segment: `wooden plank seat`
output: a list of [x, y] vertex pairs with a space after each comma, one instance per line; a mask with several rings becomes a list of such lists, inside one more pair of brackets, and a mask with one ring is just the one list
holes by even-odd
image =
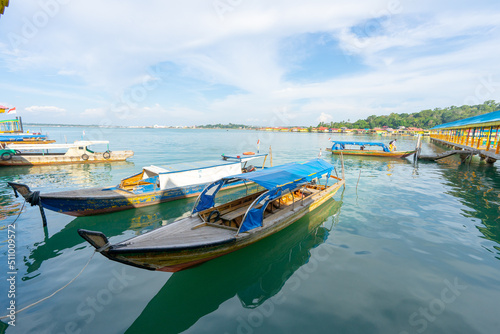
[[243, 216], [246, 212], [248, 208], [248, 206], [244, 206], [229, 212], [225, 214], [220, 217], [223, 221], [231, 221], [235, 219], [240, 216]]

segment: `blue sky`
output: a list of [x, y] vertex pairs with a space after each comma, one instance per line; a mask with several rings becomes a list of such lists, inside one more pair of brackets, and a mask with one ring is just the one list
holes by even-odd
[[500, 100], [500, 68], [498, 64], [500, 5], [498, 1], [474, 1], [338, 0], [297, 1], [219, 0], [165, 1], [153, 0], [142, 6], [130, 0], [86, 1], [64, 0], [19, 1], [13, 0], [0, 18], [0, 105], [15, 107], [25, 122], [80, 124], [153, 125], [196, 125], [212, 123], [237, 123], [274, 126], [315, 125], [320, 121], [335, 121], [364, 119], [370, 115], [417, 112], [424, 109], [482, 103], [486, 100]]

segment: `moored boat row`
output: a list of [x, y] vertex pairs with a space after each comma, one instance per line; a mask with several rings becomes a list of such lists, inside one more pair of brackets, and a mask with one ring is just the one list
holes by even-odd
[[12, 182], [8, 183], [32, 205], [40, 205], [44, 208], [73, 216], [84, 216], [100, 214], [153, 205], [165, 202], [198, 195], [205, 187], [209, 183], [226, 176], [254, 171], [256, 167], [248, 163], [255, 159], [263, 158], [265, 164], [266, 154], [256, 154], [254, 155], [229, 157], [225, 155], [220, 161], [203, 161], [177, 164], [169, 166], [149, 166], [143, 167], [142, 171], [124, 179], [118, 185], [110, 187], [100, 187], [41, 194], [33, 197], [34, 192], [26, 185]]
[[[79, 234], [100, 252], [109, 259], [136, 267], [152, 270], [174, 272], [189, 268], [223, 255], [233, 252], [265, 238], [285, 228], [332, 197], [344, 183], [342, 179], [332, 176], [333, 166], [323, 160], [317, 159], [302, 163], [292, 163], [253, 172], [224, 177], [208, 185], [198, 198], [193, 208], [192, 215], [139, 236], [111, 245], [105, 235], [99, 232], [80, 229]], [[223, 186], [240, 181], [253, 182], [266, 189], [228, 202], [216, 205], [215, 198]], [[326, 175], [325, 184], [320, 184], [318, 180]], [[333, 184], [327, 184], [330, 178], [336, 179]]]
[[[30, 203], [40, 207], [45, 222], [43, 208], [74, 216], [84, 216], [101, 214], [152, 205], [189, 197], [198, 196], [191, 215], [142, 235], [111, 245], [105, 235], [100, 232], [80, 229], [79, 234], [100, 252], [109, 259], [145, 269], [174, 272], [192, 267], [250, 245], [285, 228], [332, 197], [345, 182], [343, 178], [332, 176], [334, 166], [320, 158], [301, 163], [296, 162], [268, 168], [263, 168], [268, 155], [246, 152], [240, 155], [222, 155], [222, 160], [185, 163], [166, 166], [151, 165], [143, 167], [140, 172], [123, 179], [119, 184], [111, 187], [93, 188], [41, 194], [37, 191], [31, 191], [28, 185], [13, 182], [9, 182], [16, 194], [20, 194]], [[395, 151], [395, 144], [389, 147], [382, 143], [334, 141], [331, 150], [332, 154], [395, 157], [406, 157], [416, 151]], [[107, 142], [80, 141], [73, 144], [53, 145], [52, 148], [67, 149], [66, 154], [52, 155], [46, 152], [31, 155], [33, 159], [47, 156], [54, 159], [58, 157], [77, 158], [85, 161], [90, 160], [90, 154], [97, 159], [111, 160], [111, 152], [96, 153], [86, 147], [92, 144], [107, 144]], [[222, 202], [217, 196], [221, 191], [236, 187], [245, 187], [240, 197]], [[26, 149], [47, 148], [47, 146], [8, 146], [13, 149], [22, 148]], [[262, 166], [256, 167], [249, 163], [258, 158], [263, 158]], [[18, 159], [24, 154], [16, 154], [6, 161]], [[367, 150], [367, 146], [381, 148]], [[358, 149], [348, 148], [357, 145]]]

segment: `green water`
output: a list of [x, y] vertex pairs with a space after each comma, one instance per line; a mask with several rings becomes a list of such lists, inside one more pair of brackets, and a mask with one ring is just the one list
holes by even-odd
[[[327, 203], [279, 233], [247, 248], [179, 273], [150, 272], [116, 263], [96, 254], [80, 277], [53, 297], [17, 315], [14, 327], [0, 324], [0, 332], [15, 333], [398, 333], [497, 333], [500, 326], [498, 303], [500, 299], [500, 166], [475, 162], [461, 166], [456, 158], [448, 158], [438, 163], [413, 164], [411, 159], [395, 160], [345, 157], [347, 186]], [[309, 133], [271, 133], [251, 131], [144, 129], [85, 129], [87, 139], [109, 139], [111, 150], [132, 149], [136, 155], [126, 163], [69, 166], [0, 168], [1, 277], [7, 276], [7, 225], [13, 222], [22, 206], [21, 198], [16, 200], [5, 181], [19, 181], [41, 192], [117, 184], [122, 178], [139, 171], [144, 165], [213, 159], [222, 154], [256, 150], [257, 138], [261, 141], [260, 152], [272, 147], [274, 164], [316, 158], [322, 147], [322, 158], [340, 168], [340, 162], [324, 152], [331, 134]], [[140, 209], [92, 217], [75, 218], [46, 210], [48, 227], [43, 229], [38, 207], [25, 207], [16, 224], [16, 306], [20, 308], [37, 301], [63, 286], [80, 272], [94, 251], [76, 234], [79, 228], [103, 231], [114, 243], [174, 221], [192, 209], [194, 198]], [[59, 142], [80, 140], [83, 128], [42, 128]], [[9, 283], [3, 278], [0, 283], [0, 314], [7, 314]], [[398, 150], [412, 149], [417, 141], [412, 137], [398, 137]], [[438, 152], [440, 148], [424, 140], [423, 154]], [[359, 140], [387, 140], [383, 137], [363, 137]], [[339, 139], [352, 139], [356, 137], [335, 135]]]

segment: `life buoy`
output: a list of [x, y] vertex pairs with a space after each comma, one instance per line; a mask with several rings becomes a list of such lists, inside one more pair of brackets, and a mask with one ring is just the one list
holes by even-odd
[[9, 152], [5, 152], [1, 154], [1, 159], [5, 161], [10, 160], [12, 158], [12, 154]]
[[248, 151], [250, 152], [243, 152], [243, 155], [255, 155], [255, 153], [253, 152]]
[[81, 157], [84, 161], [85, 161], [89, 159], [89, 156], [88, 155], [84, 153]]
[[103, 158], [105, 159], [109, 159], [110, 157], [110, 151], [107, 151], [103, 153]]

